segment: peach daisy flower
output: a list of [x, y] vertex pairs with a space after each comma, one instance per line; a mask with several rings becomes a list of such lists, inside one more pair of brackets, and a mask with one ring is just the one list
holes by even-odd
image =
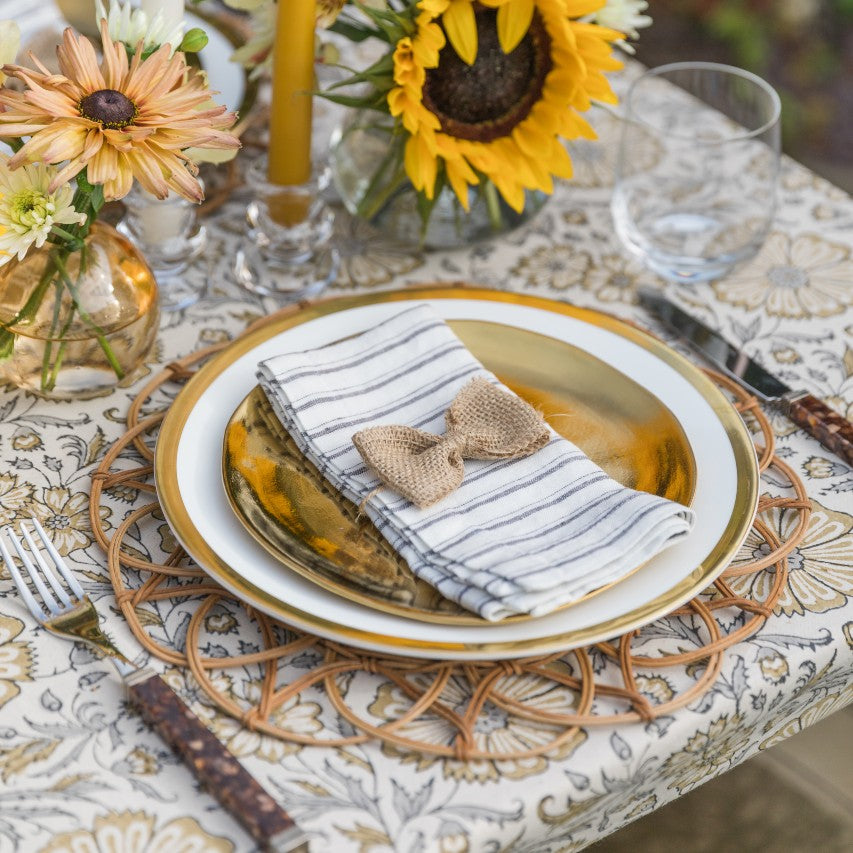
[[151, 194], [165, 199], [170, 189], [191, 201], [200, 202], [204, 196], [195, 175], [198, 167], [182, 152], [189, 147], [237, 149], [240, 142], [225, 130], [235, 122], [224, 106], [206, 107], [210, 94], [200, 76], [188, 68], [181, 53], [171, 55], [167, 44], [143, 61], [140, 46], [130, 61], [123, 44], [110, 40], [105, 20], [100, 25], [105, 55], [99, 68], [93, 44], [66, 28], [62, 45], [56, 48], [61, 74], [51, 74], [37, 59], [38, 71], [15, 65], [5, 65], [4, 72], [25, 82], [25, 92], [0, 91], [0, 137], [31, 137], [9, 161], [10, 169], [30, 162], [65, 163], [52, 182], [50, 192], [85, 169], [89, 183], [103, 185], [106, 199], [120, 199], [130, 191], [134, 178]]

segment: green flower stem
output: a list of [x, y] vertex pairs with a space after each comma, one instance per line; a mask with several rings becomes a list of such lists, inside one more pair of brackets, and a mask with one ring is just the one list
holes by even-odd
[[376, 186], [377, 182], [377, 176], [374, 177], [357, 209], [360, 216], [368, 221], [372, 221], [382, 210], [393, 196], [409, 181], [404, 167], [400, 164], [386, 185], [381, 187]]
[[[36, 286], [31, 293], [24, 305], [9, 321], [0, 328], [0, 360], [11, 357], [16, 335], [10, 328], [21, 323], [32, 321], [45, 296], [47, 291], [55, 276], [56, 270], [52, 264], [48, 262]], [[60, 249], [67, 256], [70, 250]]]
[[499, 200], [497, 189], [492, 181], [485, 179], [482, 184], [482, 188], [490, 223], [494, 231], [500, 231], [503, 227], [504, 223]]
[[[389, 133], [391, 137], [388, 155], [384, 157], [375, 171], [357, 206], [357, 212], [359, 216], [367, 221], [371, 221], [378, 215], [393, 196], [408, 179], [405, 173], [404, 164], [402, 139]], [[390, 130], [384, 125], [379, 123], [368, 125], [367, 129], [384, 132]], [[358, 130], [365, 129], [359, 126]], [[391, 177], [387, 178], [390, 171]]]
[[[56, 264], [65, 285], [71, 295], [73, 304], [72, 311], [76, 308], [80, 318], [87, 326], [95, 332], [95, 336], [116, 376], [120, 379], [124, 378], [125, 373], [115, 356], [102, 328], [96, 324], [88, 313], [82, 306], [78, 289], [71, 280], [63, 259], [56, 258]], [[84, 250], [80, 268], [81, 273], [85, 267], [85, 248]]]
[[[42, 390], [51, 390], [54, 385], [49, 385], [49, 375], [51, 367], [53, 348], [53, 343], [57, 336], [57, 331], [60, 319], [61, 305], [62, 284], [59, 280], [54, 280], [55, 297], [51, 322], [51, 330], [46, 342], [42, 360], [41, 379], [40, 383]], [[47, 268], [51, 268], [50, 259], [55, 264], [56, 258], [50, 258]]]

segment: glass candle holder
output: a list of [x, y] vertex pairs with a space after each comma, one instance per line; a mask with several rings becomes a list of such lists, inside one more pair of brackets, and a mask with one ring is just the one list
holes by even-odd
[[157, 198], [136, 184], [124, 199], [125, 213], [116, 228], [139, 248], [158, 281], [161, 310], [178, 310], [187, 307], [200, 299], [202, 288], [188, 280], [184, 273], [192, 262], [200, 256], [207, 243], [206, 229], [198, 222], [197, 205], [174, 193], [162, 200]]
[[273, 296], [284, 301], [292, 301], [318, 294], [337, 276], [339, 257], [333, 243], [334, 214], [323, 198], [329, 183], [328, 167], [317, 170], [306, 184], [287, 186], [268, 183], [266, 158], [260, 158], [247, 169], [246, 182], [253, 196], [247, 208], [248, 232], [235, 256], [234, 273], [239, 284], [251, 292], [265, 296]]

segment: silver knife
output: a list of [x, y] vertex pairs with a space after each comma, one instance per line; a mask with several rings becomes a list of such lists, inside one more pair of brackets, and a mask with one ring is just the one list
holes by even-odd
[[795, 423], [811, 434], [825, 447], [853, 466], [853, 423], [807, 392], [793, 390], [741, 350], [729, 343], [718, 333], [687, 313], [656, 291], [641, 287], [638, 294], [641, 304], [652, 312], [694, 350], [765, 403], [778, 408]]

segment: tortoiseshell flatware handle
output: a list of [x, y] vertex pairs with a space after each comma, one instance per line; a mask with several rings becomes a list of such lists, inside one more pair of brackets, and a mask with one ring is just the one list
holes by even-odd
[[293, 820], [204, 725], [155, 672], [142, 670], [125, 679], [130, 701], [139, 711], [142, 717], [185, 762], [205, 789], [232, 815], [236, 818], [262, 849], [279, 853], [290, 851], [308, 851], [307, 841]]
[[783, 404], [786, 415], [795, 423], [807, 431], [825, 447], [853, 466], [853, 423], [812, 395], [806, 394], [783, 400]]

